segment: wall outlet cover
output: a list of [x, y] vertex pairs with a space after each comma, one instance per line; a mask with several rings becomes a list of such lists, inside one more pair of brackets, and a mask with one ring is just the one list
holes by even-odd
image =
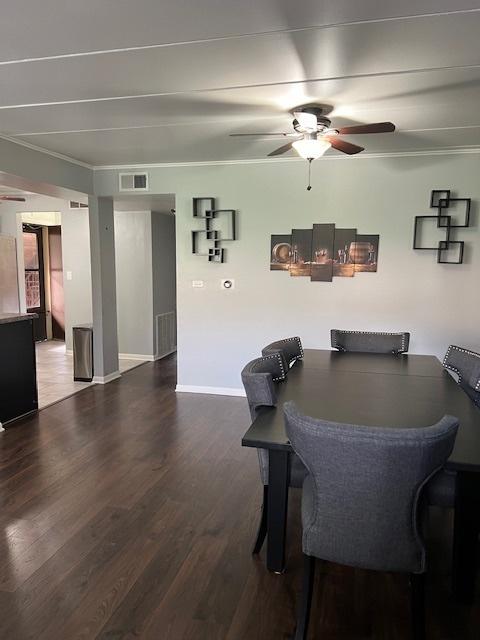
[[234, 289], [235, 287], [235, 281], [232, 279], [222, 279], [221, 282], [221, 288], [227, 290]]

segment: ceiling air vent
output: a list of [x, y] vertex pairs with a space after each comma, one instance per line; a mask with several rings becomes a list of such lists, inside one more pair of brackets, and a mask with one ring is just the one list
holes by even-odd
[[148, 173], [119, 173], [119, 191], [148, 191]]
[[81, 203], [77, 201], [69, 201], [69, 208], [72, 209], [77, 209], [88, 208], [88, 204], [84, 203]]

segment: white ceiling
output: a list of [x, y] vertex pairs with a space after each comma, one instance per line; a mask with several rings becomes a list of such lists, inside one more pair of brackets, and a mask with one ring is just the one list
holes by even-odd
[[0, 184], [0, 195], [19, 196], [27, 196], [34, 195], [30, 192], [19, 189], [13, 188]]
[[391, 120], [399, 127], [396, 133], [348, 138], [375, 153], [480, 147], [480, 1], [452, 0], [366, 0], [357, 3], [352, 0], [165, 0], [82, 0], [18, 0], [3, 7], [0, 28], [0, 131], [3, 135], [95, 165], [131, 164], [264, 158], [280, 141], [229, 138], [229, 133], [255, 131], [291, 131], [290, 109], [303, 103], [317, 102], [333, 104], [333, 125]]

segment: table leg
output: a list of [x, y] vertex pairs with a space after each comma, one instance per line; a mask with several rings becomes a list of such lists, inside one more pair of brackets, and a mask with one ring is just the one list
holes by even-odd
[[288, 502], [289, 470], [289, 455], [286, 451], [270, 449], [269, 455], [268, 523], [267, 528], [267, 566], [268, 570], [278, 573], [283, 573], [285, 565], [285, 552], [286, 526]]
[[465, 603], [472, 603], [474, 596], [477, 559], [478, 539], [480, 528], [480, 473], [458, 471], [457, 476], [455, 512], [454, 521], [453, 564], [452, 586], [455, 599]]

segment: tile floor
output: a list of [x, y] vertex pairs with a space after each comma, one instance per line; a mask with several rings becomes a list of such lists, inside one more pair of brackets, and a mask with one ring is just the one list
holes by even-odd
[[[41, 409], [84, 389], [94, 383], [73, 381], [73, 356], [66, 353], [64, 342], [56, 341], [47, 341], [36, 344], [38, 394], [39, 398], [39, 408]], [[120, 373], [141, 365], [142, 361], [119, 359]]]

